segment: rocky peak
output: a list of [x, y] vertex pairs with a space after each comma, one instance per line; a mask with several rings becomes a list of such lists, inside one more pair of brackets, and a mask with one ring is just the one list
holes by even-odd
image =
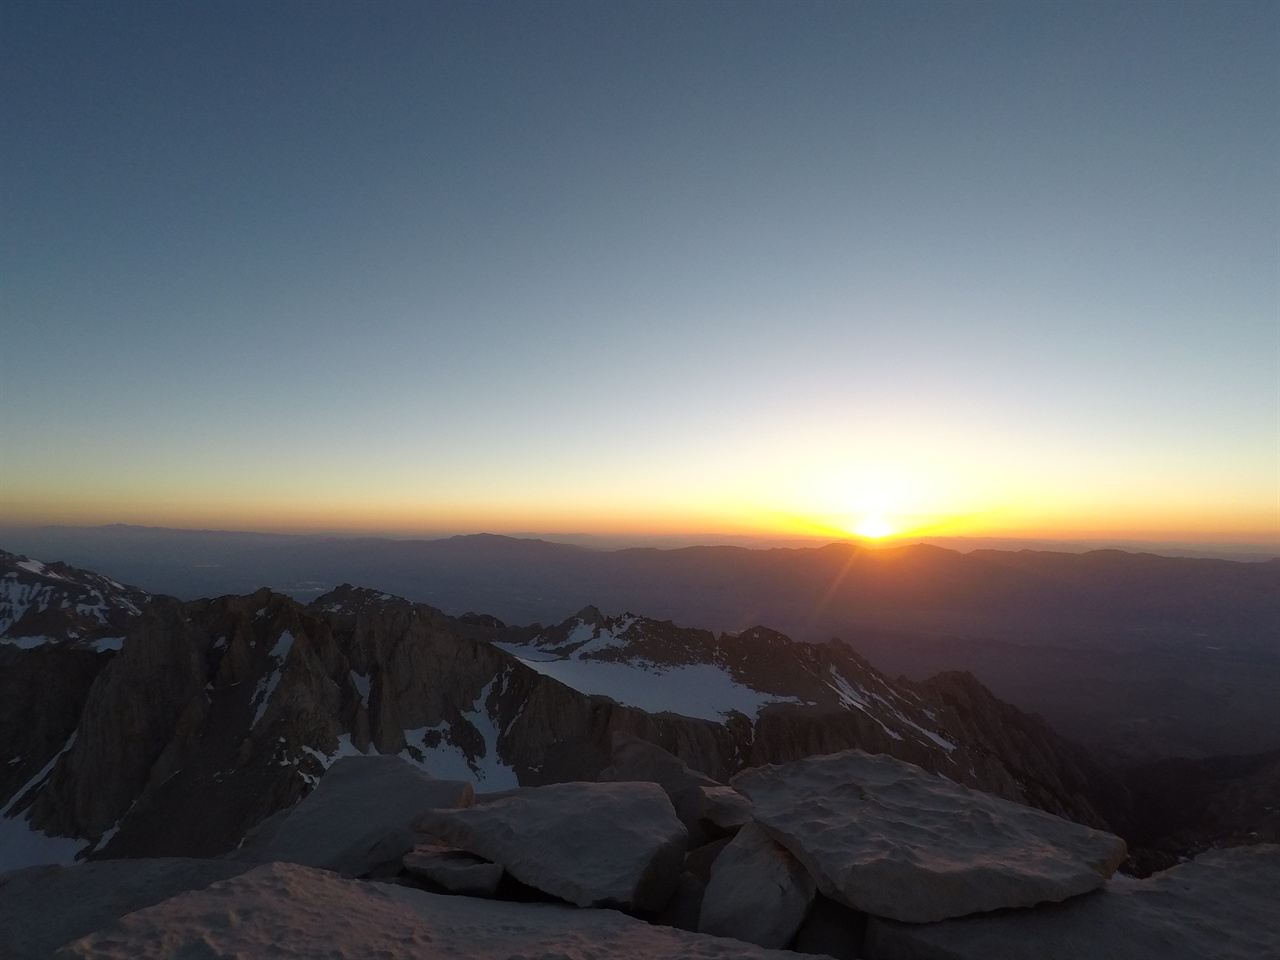
[[26, 650], [47, 644], [90, 649], [100, 652], [118, 649], [125, 633], [150, 600], [150, 596], [139, 589], [123, 585], [111, 579], [58, 562], [47, 564], [23, 555], [0, 551], [0, 644]]

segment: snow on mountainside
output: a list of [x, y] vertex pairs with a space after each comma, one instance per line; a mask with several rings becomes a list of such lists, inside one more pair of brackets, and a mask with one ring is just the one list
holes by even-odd
[[[494, 641], [494, 645], [517, 657], [525, 665], [582, 693], [605, 696], [622, 705], [635, 707], [654, 713], [666, 712], [719, 722], [736, 712], [753, 719], [769, 703], [800, 703], [796, 697], [773, 694], [755, 688], [749, 680], [738, 676], [711, 650], [691, 648], [677, 651], [665, 649], [659, 632], [667, 625], [629, 615], [607, 620], [591, 607], [557, 628], [539, 634], [526, 643]], [[709, 662], [698, 659], [710, 653]], [[700, 640], [700, 632], [690, 632]]]
[[494, 641], [494, 645], [519, 658], [522, 663], [583, 693], [604, 696], [626, 706], [721, 722], [738, 712], [754, 722], [766, 708], [784, 705], [822, 710], [856, 710], [871, 719], [892, 741], [917, 741], [952, 752], [956, 745], [943, 734], [935, 712], [926, 708], [916, 690], [889, 682], [842, 643], [820, 648], [799, 644], [761, 626], [734, 636], [716, 636], [707, 631], [688, 629], [630, 614], [609, 619], [590, 606], [566, 622], [521, 641]]
[[93, 649], [100, 652], [119, 649], [128, 626], [139, 616], [150, 597], [144, 592], [99, 575], [60, 563], [47, 564], [24, 556], [0, 551], [0, 643], [26, 650], [49, 643]]

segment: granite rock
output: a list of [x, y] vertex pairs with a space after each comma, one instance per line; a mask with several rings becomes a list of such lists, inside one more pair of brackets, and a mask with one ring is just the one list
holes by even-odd
[[871, 919], [864, 955], [871, 960], [1076, 960], [1087, 957], [1104, 957], [1108, 960], [1201, 960], [1273, 960], [1280, 955], [1280, 912], [1276, 908], [1276, 894], [1280, 887], [1280, 845], [1271, 844], [1214, 851], [1141, 881], [1117, 876], [1102, 890], [1064, 903], [921, 925]]
[[689, 960], [786, 960], [791, 954], [646, 923], [611, 910], [582, 910], [555, 904], [517, 903], [433, 894], [400, 886], [352, 881], [297, 865], [273, 863], [196, 893], [184, 894], [129, 915], [106, 928], [63, 947], [55, 958], [94, 958], [98, 960], [168, 960], [200, 956], [353, 960], [376, 957], [388, 960], [506, 960], [515, 957], [607, 957], [611, 960], [650, 960], [655, 957], [680, 957]]
[[349, 877], [361, 876], [385, 861], [396, 859], [413, 849], [417, 840], [410, 826], [416, 816], [429, 809], [466, 807], [473, 801], [474, 789], [469, 781], [434, 780], [422, 770], [395, 756], [343, 757], [331, 767], [314, 790], [277, 823], [266, 842], [239, 851], [239, 858], [255, 862], [282, 861], [331, 870]]
[[249, 864], [193, 859], [134, 859], [102, 861], [72, 866], [41, 865], [0, 875], [0, 956], [10, 960], [45, 960], [61, 945], [106, 926], [125, 915], [153, 905], [185, 891], [196, 890], [247, 871]]
[[699, 932], [736, 938], [762, 946], [781, 948], [790, 942], [805, 919], [816, 892], [815, 883], [795, 857], [752, 822], [743, 827], [715, 861], [703, 901], [698, 927]]
[[805, 865], [825, 895], [873, 915], [918, 924], [974, 913], [1067, 899], [1101, 887], [1126, 855], [1123, 839], [961, 785], [891, 757], [852, 750], [791, 763], [747, 770], [733, 778], [733, 785], [752, 800], [758, 822]]
[[688, 832], [690, 847], [700, 846], [705, 838], [699, 821], [705, 805], [702, 792], [704, 788], [722, 786], [710, 777], [690, 769], [684, 761], [658, 746], [624, 731], [617, 731], [612, 734], [611, 766], [600, 773], [598, 779], [603, 782], [643, 781], [658, 783], [667, 794], [675, 811]]
[[496, 894], [504, 872], [502, 866], [483, 859], [466, 851], [435, 844], [418, 844], [403, 860], [404, 869], [410, 873], [424, 878], [439, 885], [452, 892], [476, 896], [492, 896]]
[[580, 906], [609, 905], [641, 912], [661, 911], [675, 889], [686, 849], [686, 831], [660, 786], [645, 782], [609, 783], [576, 782], [527, 788], [509, 796], [462, 810], [436, 810], [423, 814], [414, 823], [415, 829], [502, 865], [516, 880]]
[[717, 838], [734, 834], [753, 819], [752, 805], [746, 797], [728, 785], [700, 785], [696, 811], [697, 824], [708, 838]]

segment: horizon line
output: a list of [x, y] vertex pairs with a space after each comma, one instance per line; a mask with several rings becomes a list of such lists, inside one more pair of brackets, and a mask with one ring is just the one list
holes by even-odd
[[1174, 555], [1211, 557], [1232, 554], [1228, 559], [1259, 559], [1280, 558], [1280, 543], [1226, 539], [1151, 539], [1139, 537], [1076, 537], [1021, 535], [936, 535], [868, 537], [807, 534], [692, 533], [649, 534], [548, 531], [499, 531], [480, 529], [410, 531], [323, 529], [282, 531], [246, 528], [184, 527], [119, 522], [96, 524], [19, 523], [0, 521], [0, 534], [10, 531], [64, 530], [69, 531], [103, 531], [114, 529], [193, 534], [216, 534], [304, 539], [414, 541], [430, 541], [483, 536], [530, 541], [537, 540], [606, 551], [636, 548], [673, 549], [702, 546], [736, 546], [745, 549], [803, 549], [835, 544], [849, 544], [875, 550], [916, 545], [931, 545], [966, 553], [981, 549], [1005, 550], [1036, 549], [1047, 552], [1086, 552], [1110, 549], [1139, 552], [1175, 551]]

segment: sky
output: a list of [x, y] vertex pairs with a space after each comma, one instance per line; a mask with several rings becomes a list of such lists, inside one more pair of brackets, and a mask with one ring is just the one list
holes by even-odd
[[1280, 543], [1280, 4], [1262, 3], [11, 3], [0, 11], [0, 521], [314, 531], [1009, 536]]

